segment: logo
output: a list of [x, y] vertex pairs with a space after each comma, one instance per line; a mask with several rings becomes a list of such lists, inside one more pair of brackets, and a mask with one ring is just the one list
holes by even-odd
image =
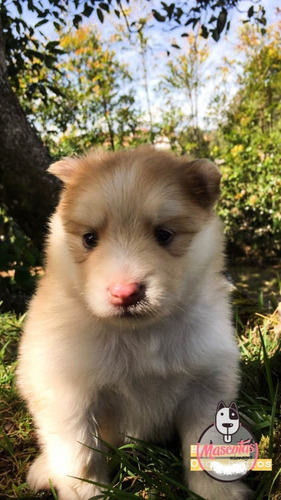
[[197, 460], [201, 470], [203, 470], [214, 479], [225, 482], [234, 481], [242, 478], [248, 474], [256, 465], [258, 458], [258, 446], [252, 433], [240, 420], [239, 413], [237, 405], [233, 400], [228, 407], [223, 401], [219, 401], [215, 416], [215, 423], [211, 425], [204, 431], [200, 437], [196, 447]]
[[225, 443], [232, 443], [232, 435], [238, 431], [240, 424], [238, 408], [235, 402], [232, 402], [228, 408], [222, 400], [218, 403], [216, 415], [215, 424], [217, 431], [223, 435], [223, 439]]

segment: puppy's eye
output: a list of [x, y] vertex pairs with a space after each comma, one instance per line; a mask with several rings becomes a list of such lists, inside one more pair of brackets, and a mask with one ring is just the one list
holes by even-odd
[[96, 231], [92, 231], [83, 235], [83, 241], [84, 247], [88, 250], [90, 250], [97, 246], [98, 242], [98, 234]]
[[155, 237], [160, 246], [166, 246], [170, 244], [173, 241], [175, 234], [172, 230], [166, 228], [160, 227], [159, 227], [155, 229]]

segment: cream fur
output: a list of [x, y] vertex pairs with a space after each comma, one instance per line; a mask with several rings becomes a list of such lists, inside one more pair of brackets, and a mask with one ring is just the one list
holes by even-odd
[[[92, 153], [82, 160], [64, 160], [52, 166], [52, 172], [62, 178], [66, 185], [60, 204], [51, 221], [47, 250], [46, 272], [31, 303], [19, 352], [18, 387], [34, 418], [42, 453], [29, 469], [28, 482], [34, 490], [48, 487], [49, 477], [57, 488], [60, 500], [86, 500], [100, 491], [97, 487], [70, 477], [75, 476], [106, 483], [107, 470], [101, 454], [95, 453], [79, 443], [95, 447], [102, 446], [95, 436], [100, 435], [107, 441], [117, 444], [122, 443], [124, 434], [149, 440], [166, 440], [176, 428], [182, 439], [187, 481], [191, 489], [210, 500], [239, 499], [246, 498], [247, 490], [241, 483], [219, 483], [200, 473], [189, 473], [189, 445], [196, 443], [203, 430], [213, 422], [218, 400], [231, 401], [237, 396], [238, 376], [238, 350], [234, 339], [229, 302], [229, 286], [222, 274], [224, 245], [221, 226], [212, 210], [219, 177], [211, 163], [206, 167], [206, 178], [201, 181], [191, 173], [185, 195], [182, 190], [185, 161], [187, 173], [190, 167], [187, 160], [178, 160], [149, 148], [139, 148], [135, 152], [98, 156]], [[122, 318], [108, 299], [108, 284], [122, 280], [142, 282], [146, 287], [146, 301], [139, 310], [138, 317]], [[154, 238], [152, 228], [167, 221], [167, 225], [175, 225], [176, 238], [170, 249], [160, 247]], [[99, 237], [98, 246], [89, 252], [82, 246], [82, 235], [91, 228], [98, 228]], [[200, 196], [210, 197], [209, 206], [205, 205]]]

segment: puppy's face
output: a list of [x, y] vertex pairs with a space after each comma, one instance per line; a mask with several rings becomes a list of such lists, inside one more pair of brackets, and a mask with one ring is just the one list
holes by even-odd
[[50, 167], [50, 171], [62, 179], [65, 187], [58, 212], [62, 220], [71, 261], [79, 280], [79, 292], [94, 316], [111, 321], [153, 320], [180, 310], [184, 300], [186, 281], [190, 258], [190, 247], [193, 240], [211, 216], [212, 207], [218, 195], [220, 174], [215, 166], [205, 160], [190, 161], [174, 157], [168, 153], [158, 152], [149, 147], [141, 147], [134, 151], [98, 155], [94, 153], [79, 159], [65, 159]]
[[224, 402], [219, 402], [216, 415], [216, 421], [215, 425], [219, 433], [226, 435], [227, 434], [235, 434], [239, 428], [240, 425], [238, 408], [235, 402], [232, 402], [229, 407], [224, 404]]

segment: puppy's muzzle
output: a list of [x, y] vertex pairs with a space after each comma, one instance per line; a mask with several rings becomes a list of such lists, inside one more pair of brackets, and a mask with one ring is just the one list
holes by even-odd
[[136, 282], [127, 284], [119, 283], [114, 283], [108, 287], [109, 297], [110, 303], [115, 306], [129, 307], [130, 306], [135, 305], [143, 300], [145, 296], [145, 287], [143, 284]]

